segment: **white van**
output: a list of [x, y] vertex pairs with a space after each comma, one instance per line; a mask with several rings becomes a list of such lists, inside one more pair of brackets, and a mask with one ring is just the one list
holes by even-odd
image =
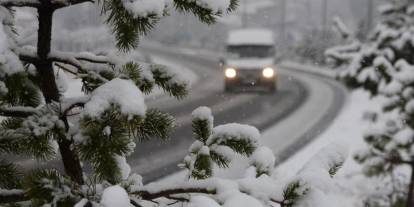
[[273, 32], [265, 29], [241, 29], [232, 31], [229, 33], [226, 45], [226, 55], [221, 61], [224, 70], [225, 82], [225, 91], [230, 92], [239, 87], [261, 87], [271, 92], [277, 91], [277, 72], [275, 66], [275, 42]]

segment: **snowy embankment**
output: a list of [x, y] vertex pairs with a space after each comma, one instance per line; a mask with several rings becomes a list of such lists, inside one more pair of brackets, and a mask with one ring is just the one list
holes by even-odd
[[302, 166], [312, 157], [325, 147], [329, 145], [334, 144], [349, 147], [349, 156], [343, 167], [338, 173], [335, 182], [338, 188], [334, 189], [328, 197], [333, 198], [331, 201], [333, 206], [355, 207], [362, 206], [362, 197], [374, 193], [376, 187], [375, 180], [365, 178], [362, 174], [362, 167], [353, 160], [353, 155], [359, 150], [365, 146], [362, 136], [367, 126], [367, 122], [363, 120], [363, 114], [368, 110], [376, 109], [380, 107], [380, 99], [373, 100], [369, 99], [369, 95], [362, 91], [357, 91], [352, 93], [347, 104], [341, 113], [328, 129], [312, 142], [286, 161], [276, 168], [276, 173], [281, 177], [290, 177], [300, 171]]
[[328, 68], [323, 68], [316, 66], [305, 65], [300, 63], [289, 61], [283, 61], [280, 65], [281, 67], [295, 70], [313, 74], [327, 77], [331, 78], [335, 78], [335, 71], [332, 70]]
[[[360, 90], [351, 93], [345, 106], [341, 112], [327, 129], [314, 139], [314, 141], [295, 153], [296, 154], [280, 164], [275, 170], [275, 176], [279, 177], [283, 179], [288, 179], [302, 170], [302, 167], [321, 150], [327, 147], [337, 146], [341, 148], [345, 147], [349, 149], [348, 158], [334, 180], [336, 187], [331, 189], [329, 195], [325, 195], [327, 203], [332, 206], [343, 207], [360, 207], [364, 206], [364, 199], [368, 197], [373, 196], [380, 190], [379, 183], [384, 182], [379, 178], [368, 178], [363, 175], [363, 167], [354, 160], [353, 156], [365, 147], [366, 145], [362, 137], [369, 126], [369, 122], [364, 120], [366, 112], [380, 110], [383, 100], [380, 98], [371, 99], [367, 92]], [[284, 68], [310, 73], [331, 78], [335, 78], [335, 71], [314, 66], [307, 66], [293, 62], [284, 62], [280, 65]], [[263, 133], [263, 137], [274, 135], [275, 129], [271, 128]]]

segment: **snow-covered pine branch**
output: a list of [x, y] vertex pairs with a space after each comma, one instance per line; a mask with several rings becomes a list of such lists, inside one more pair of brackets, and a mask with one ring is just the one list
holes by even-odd
[[[379, 9], [383, 17], [374, 30], [373, 35], [367, 42], [358, 43], [354, 40], [351, 44], [330, 49], [326, 54], [337, 63], [337, 67], [340, 68], [338, 77], [353, 89], [363, 88], [373, 96], [384, 98], [382, 109], [375, 112], [376, 118], [372, 120], [373, 127], [363, 135], [365, 141], [368, 145], [365, 150], [358, 153], [355, 157], [357, 161], [364, 165], [364, 171], [367, 176], [381, 176], [392, 180], [395, 174], [403, 174], [404, 178], [399, 181], [406, 184], [397, 186], [398, 181], [391, 184], [394, 190], [378, 196], [387, 197], [391, 206], [404, 200], [406, 206], [414, 206], [414, 172], [413, 147], [414, 143], [413, 136], [414, 122], [413, 118], [414, 88], [414, 62], [412, 56], [414, 52], [414, 35], [413, 6], [411, 1], [391, 1]], [[401, 166], [407, 166], [411, 168], [412, 174], [400, 173]], [[384, 186], [390, 184], [384, 182]]]
[[[259, 174], [255, 177], [247, 176], [243, 178], [233, 180], [210, 177], [205, 179], [167, 182], [162, 181], [146, 185], [142, 185], [142, 178], [138, 175], [128, 172], [124, 178], [118, 183], [113, 185], [107, 183], [98, 193], [98, 199], [91, 197], [85, 197], [85, 192], [74, 189], [65, 193], [68, 180], [53, 171], [40, 171], [29, 178], [29, 185], [39, 189], [43, 185], [47, 186], [55, 194], [61, 195], [60, 199], [65, 198], [79, 199], [77, 205], [84, 206], [88, 204], [96, 205], [100, 204], [108, 207], [117, 206], [128, 206], [132, 201], [141, 206], [147, 206], [148, 202], [163, 203], [167, 204], [171, 201], [187, 202], [196, 204], [200, 199], [204, 202], [217, 205], [244, 207], [260, 207], [277, 204], [283, 206], [314, 205], [321, 201], [321, 194], [334, 186], [331, 181], [347, 156], [346, 151], [342, 145], [336, 145], [328, 147], [311, 159], [301, 172], [287, 181], [281, 180], [266, 173]], [[264, 147], [258, 147], [252, 155], [252, 164], [261, 169], [271, 169], [274, 165], [273, 153]], [[250, 127], [246, 126], [233, 127], [226, 134], [238, 135], [236, 137], [248, 137], [258, 132]], [[5, 199], [11, 200], [19, 198], [23, 200], [31, 194], [21, 190], [14, 190], [14, 194], [0, 194]], [[209, 109], [204, 107], [194, 111], [195, 119], [202, 118], [213, 119], [208, 113]], [[45, 177], [41, 185], [35, 187], [35, 181], [41, 177]], [[112, 130], [106, 130], [106, 135], [111, 137]], [[52, 181], [57, 177], [60, 181]], [[96, 142], [93, 147], [97, 147]]]
[[[146, 202], [157, 202], [161, 205], [167, 205], [170, 201], [187, 202], [191, 205], [228, 206], [247, 207], [259, 207], [273, 205], [292, 206], [312, 190], [312, 185], [297, 180], [285, 182], [272, 178], [273, 167], [276, 159], [271, 150], [260, 145], [260, 133], [255, 127], [238, 124], [227, 124], [215, 127], [210, 109], [203, 107], [193, 112], [193, 130], [196, 141], [190, 148], [189, 156], [184, 159], [184, 166], [196, 180], [190, 179], [184, 182], [172, 184], [163, 183], [144, 185], [141, 176], [133, 173], [126, 159], [140, 142], [155, 138], [166, 140], [176, 125], [174, 118], [167, 113], [148, 107], [145, 102], [144, 95], [152, 92], [154, 87], [159, 87], [168, 94], [178, 99], [184, 98], [188, 92], [188, 82], [164, 66], [140, 62], [134, 58], [134, 52], [122, 53], [111, 51], [97, 54], [54, 51], [50, 48], [53, 28], [53, 13], [58, 9], [89, 1], [84, 0], [28, 1], [5, 1], [0, 1], [0, 105], [0, 114], [3, 118], [0, 124], [0, 153], [10, 155], [24, 155], [40, 161], [60, 160], [65, 171], [58, 171], [48, 166], [28, 173], [10, 160], [0, 161], [0, 204], [18, 205], [22, 202], [29, 205], [50, 206], [102, 206], [109, 207], [146, 206]], [[119, 50], [127, 51], [136, 47], [140, 35], [146, 34], [169, 9], [176, 9], [180, 12], [192, 13], [205, 23], [214, 23], [217, 17], [234, 10], [237, 4], [237, 0], [175, 0], [171, 1], [157, 0], [100, 0], [97, 5], [102, 8], [102, 16], [111, 27]], [[38, 11], [38, 46], [17, 47], [13, 30], [14, 20], [8, 7], [18, 8], [32, 5]], [[250, 159], [249, 176], [236, 180], [214, 178], [214, 167], [227, 168], [235, 153]], [[77, 97], [65, 97], [63, 80], [66, 72], [81, 80], [84, 94]], [[332, 176], [342, 162], [332, 153], [321, 163], [330, 166], [319, 171]], [[85, 165], [93, 170], [87, 171]]]

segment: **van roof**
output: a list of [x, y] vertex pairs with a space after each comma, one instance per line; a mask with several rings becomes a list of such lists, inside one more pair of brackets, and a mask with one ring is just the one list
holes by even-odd
[[227, 43], [229, 45], [274, 45], [274, 38], [273, 33], [271, 30], [263, 29], [238, 29], [240, 30], [236, 30], [230, 31], [228, 36]]

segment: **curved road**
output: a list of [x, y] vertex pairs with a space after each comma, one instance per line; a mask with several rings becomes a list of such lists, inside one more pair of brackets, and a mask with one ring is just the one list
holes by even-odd
[[191, 112], [199, 106], [207, 106], [211, 108], [215, 117], [215, 125], [234, 122], [256, 126], [259, 130], [264, 131], [262, 143], [273, 149], [281, 161], [287, 158], [309, 142], [327, 127], [341, 109], [345, 101], [346, 93], [341, 85], [328, 78], [301, 72], [296, 72], [291, 69], [279, 69], [279, 88], [277, 93], [272, 94], [252, 92], [228, 94], [223, 92], [223, 81], [222, 73], [215, 57], [206, 55], [197, 55], [157, 46], [147, 47], [143, 51], [156, 56], [191, 69], [199, 76], [199, 81], [192, 89], [190, 94], [186, 99], [179, 101], [163, 96], [147, 100], [148, 107], [154, 107], [170, 113], [177, 118], [178, 126], [170, 140], [164, 141], [154, 139], [148, 142], [138, 143], [134, 153], [127, 159], [133, 171], [142, 175], [147, 183], [179, 170], [177, 166], [186, 154], [188, 148], [194, 140], [191, 136], [192, 132], [191, 125]]

